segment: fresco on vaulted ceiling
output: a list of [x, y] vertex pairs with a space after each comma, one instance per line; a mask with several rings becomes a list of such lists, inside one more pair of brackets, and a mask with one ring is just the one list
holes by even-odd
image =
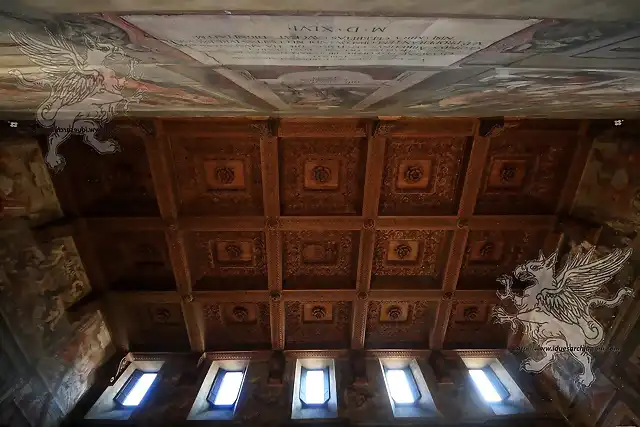
[[136, 78], [122, 79], [123, 97], [142, 90], [144, 96], [128, 105], [128, 114], [157, 116], [236, 115], [356, 115], [467, 116], [636, 117], [640, 109], [640, 23], [515, 19], [404, 18], [333, 16], [193, 15], [84, 15], [62, 16], [50, 21], [0, 13], [0, 112], [4, 117], [34, 111], [49, 98], [50, 90], [46, 85], [25, 87], [16, 76], [16, 70], [28, 81], [43, 78], [42, 64], [27, 55], [12, 35], [21, 34], [50, 44], [48, 32], [69, 42], [80, 55], [86, 55], [87, 38], [120, 47], [121, 52], [106, 59], [103, 65], [112, 68], [119, 77], [127, 77], [131, 63], [135, 63]]

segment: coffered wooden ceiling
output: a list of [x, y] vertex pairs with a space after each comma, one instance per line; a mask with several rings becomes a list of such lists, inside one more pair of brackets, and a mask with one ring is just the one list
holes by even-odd
[[120, 154], [99, 156], [78, 141], [70, 141], [61, 150], [68, 164], [53, 180], [96, 294], [106, 313], [116, 343], [129, 350], [242, 350], [503, 348], [516, 340], [507, 327], [491, 323], [490, 309], [497, 302], [495, 278], [542, 250], [552, 251], [558, 244], [557, 217], [569, 209], [588, 153], [587, 123], [576, 121], [501, 121], [466, 119], [388, 120], [334, 119], [203, 119], [116, 123], [108, 130], [123, 148]]

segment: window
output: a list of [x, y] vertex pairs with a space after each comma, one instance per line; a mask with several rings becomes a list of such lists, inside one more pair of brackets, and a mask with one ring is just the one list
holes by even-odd
[[491, 368], [487, 367], [481, 369], [470, 369], [469, 373], [476, 387], [486, 402], [491, 403], [497, 403], [503, 401], [509, 397], [509, 393], [499, 380]]
[[306, 359], [297, 359], [296, 361], [291, 408], [291, 419], [325, 419], [338, 417], [338, 411], [336, 385], [336, 373], [334, 360], [323, 358], [310, 358]]
[[410, 368], [408, 367], [402, 369], [384, 369], [390, 395], [395, 405], [413, 405], [419, 400], [421, 396]]
[[153, 383], [157, 377], [157, 373], [153, 372], [146, 372], [139, 370], [135, 370], [128, 380], [114, 399], [118, 404], [124, 407], [133, 407], [138, 406], [145, 396]]
[[208, 396], [207, 400], [213, 409], [233, 409], [238, 399], [244, 378], [244, 371], [230, 371], [222, 369], [219, 369]]
[[325, 406], [330, 398], [329, 369], [311, 369], [301, 368], [300, 387], [300, 399], [305, 406], [312, 407]]

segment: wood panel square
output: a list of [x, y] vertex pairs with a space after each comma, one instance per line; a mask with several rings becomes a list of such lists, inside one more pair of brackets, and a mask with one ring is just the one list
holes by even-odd
[[380, 314], [380, 322], [404, 322], [408, 320], [409, 316], [409, 303], [405, 302], [383, 302], [381, 307]]
[[[115, 121], [104, 131], [119, 144], [121, 152], [108, 155], [99, 155], [89, 146], [73, 139], [65, 145], [63, 153], [67, 162], [64, 173], [68, 178], [75, 202], [82, 213], [90, 215], [113, 216], [158, 216], [159, 212], [153, 181], [145, 147], [145, 139], [153, 137], [144, 132], [138, 124], [128, 124]], [[68, 209], [69, 205], [62, 208]]]
[[433, 191], [434, 186], [432, 185], [431, 173], [432, 175], [432, 160], [411, 160], [406, 159], [398, 161], [398, 172], [396, 182], [396, 188], [403, 190], [418, 189], [428, 193]]
[[441, 285], [441, 278], [451, 238], [451, 233], [447, 231], [435, 230], [378, 230], [376, 234], [371, 287], [375, 289], [439, 289]]
[[190, 348], [182, 311], [180, 304], [147, 304], [125, 304], [125, 310], [128, 336], [132, 350], [145, 351], [185, 351]]
[[387, 257], [387, 263], [402, 263], [415, 264], [422, 256], [421, 252], [420, 241], [402, 240], [390, 240], [388, 244]]
[[303, 309], [303, 322], [331, 322], [333, 319], [333, 305], [330, 303], [321, 303], [308, 303], [304, 304]]
[[204, 319], [205, 339], [206, 348], [210, 350], [239, 350], [259, 350], [271, 348], [270, 333], [270, 311], [269, 304], [265, 302], [252, 303], [239, 301], [226, 303], [205, 303], [202, 307], [202, 318]]
[[[497, 278], [504, 274], [510, 274], [516, 266], [529, 260], [537, 258], [538, 251], [544, 247], [549, 231], [541, 230], [523, 230], [506, 230], [502, 231], [496, 230], [474, 230], [469, 233], [457, 289], [468, 290], [491, 290], [498, 289]], [[516, 281], [513, 287], [519, 287], [524, 285]]]
[[494, 304], [488, 301], [481, 300], [477, 301], [454, 301], [445, 337], [444, 348], [449, 349], [477, 349], [506, 348], [509, 334], [509, 328], [507, 325], [497, 324], [493, 322], [490, 314]]
[[230, 303], [223, 305], [223, 309], [225, 317], [227, 323], [252, 323], [256, 322], [257, 318], [257, 305], [252, 303]]
[[195, 290], [258, 290], [267, 288], [267, 273], [265, 239], [263, 232], [253, 231], [223, 232], [185, 232], [185, 239], [188, 259]]
[[359, 243], [359, 233], [348, 231], [327, 231], [321, 232], [309, 231], [283, 232], [284, 241], [283, 262], [285, 268], [283, 285], [285, 289], [346, 289], [355, 287], [355, 277], [357, 270], [357, 258]]
[[404, 349], [423, 349], [429, 347], [429, 336], [434, 325], [435, 315], [437, 308], [437, 302], [411, 301], [371, 301], [368, 306], [365, 341], [365, 348]]
[[475, 214], [497, 214], [501, 215], [518, 214], [534, 215], [554, 213], [565, 183], [574, 152], [577, 147], [578, 131], [534, 130], [508, 130], [498, 136], [491, 138], [487, 162], [484, 168], [481, 189], [476, 202]]
[[204, 169], [205, 181], [209, 189], [234, 190], [246, 188], [245, 177], [246, 166], [244, 160], [230, 160], [204, 159], [202, 162]]
[[239, 264], [244, 265], [248, 263], [253, 263], [253, 256], [254, 250], [252, 241], [217, 241], [211, 242], [211, 246], [215, 247], [215, 252], [213, 252], [213, 259], [214, 259], [221, 263], [228, 264]]
[[340, 183], [340, 177], [341, 165], [339, 160], [323, 159], [305, 161], [304, 167], [304, 188], [310, 190], [338, 190]]
[[172, 133], [168, 135], [171, 144], [181, 213], [192, 215], [239, 216], [263, 215], [263, 194], [259, 136], [248, 135], [244, 137], [212, 134], [207, 136]]
[[93, 240], [96, 250], [100, 255], [98, 258], [107, 281], [112, 288], [120, 290], [175, 290], [175, 282], [165, 237], [163, 231], [129, 231], [123, 232], [96, 233]]
[[301, 259], [304, 264], [331, 265], [335, 265], [338, 260], [338, 252], [339, 250], [338, 243], [334, 241], [316, 241], [310, 242], [306, 241], [302, 243], [302, 254]]
[[[352, 305], [351, 301], [337, 301], [330, 304], [319, 301], [293, 301], [285, 303], [285, 345], [287, 349], [314, 349], [321, 348], [338, 349], [349, 348], [351, 336], [351, 327]], [[331, 320], [310, 321], [304, 319], [314, 318], [313, 307], [324, 307], [327, 315], [330, 311], [326, 311], [329, 304], [331, 307]], [[307, 307], [311, 307], [311, 313], [306, 313]]]
[[388, 139], [384, 162], [383, 178], [379, 206], [380, 215], [394, 216], [399, 215], [421, 216], [430, 215], [453, 215], [457, 210], [459, 195], [463, 182], [465, 158], [470, 148], [470, 140], [465, 137], [453, 137], [394, 138]]
[[489, 175], [487, 183], [488, 187], [510, 191], [516, 191], [521, 189], [525, 186], [527, 174], [531, 160], [526, 158], [514, 158], [510, 159], [498, 158], [494, 158], [491, 163]]
[[475, 263], [481, 262], [500, 263], [504, 252], [505, 243], [502, 241], [491, 242], [493, 241], [484, 241], [476, 241], [470, 242], [470, 250], [469, 261]]
[[283, 215], [359, 215], [362, 210], [362, 199], [364, 188], [364, 177], [366, 157], [366, 138], [335, 138], [285, 138], [280, 140], [280, 193], [281, 211]]

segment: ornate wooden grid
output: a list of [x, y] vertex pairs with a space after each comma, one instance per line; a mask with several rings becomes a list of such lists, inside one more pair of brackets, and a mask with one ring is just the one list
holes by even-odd
[[[239, 119], [172, 119], [114, 124], [114, 132], [130, 144], [143, 144], [159, 213], [150, 217], [148, 206], [137, 212], [135, 202], [114, 203], [124, 197], [104, 198], [111, 208], [87, 207], [78, 177], [80, 166], [71, 165], [53, 179], [67, 218], [49, 226], [48, 235], [73, 233], [95, 293], [78, 306], [99, 306], [105, 313], [115, 342], [124, 350], [164, 350], [161, 337], [179, 337], [164, 347], [180, 348], [180, 333], [187, 337], [191, 351], [224, 350], [263, 350], [261, 333], [270, 338], [271, 348], [295, 351], [392, 348], [424, 349], [505, 347], [519, 339], [488, 319], [488, 309], [497, 302], [495, 289], [485, 284], [460, 289], [460, 277], [471, 277], [471, 283], [483, 283], [479, 278], [500, 275], [517, 260], [541, 248], [550, 251], [558, 244], [557, 219], [569, 209], [590, 147], [586, 122], [560, 121], [448, 119]], [[117, 284], [105, 272], [105, 262], [128, 263], [129, 251], [114, 259], [97, 237], [114, 242], [116, 234], [145, 247], [139, 262], [152, 276], [141, 274]], [[310, 283], [327, 283], [326, 287], [286, 287], [288, 276], [309, 273]], [[165, 268], [173, 274], [174, 289], [160, 289], [151, 277]], [[331, 231], [328, 242], [313, 241], [293, 255], [288, 252], [304, 235], [316, 240]], [[112, 191], [113, 170], [107, 164], [100, 187]], [[347, 268], [344, 285], [333, 286], [332, 277]], [[395, 216], [381, 215], [381, 209], [394, 211], [394, 203], [405, 203]], [[354, 250], [351, 263], [336, 247]], [[135, 342], [144, 334], [157, 334], [155, 341]], [[142, 180], [141, 171], [128, 169], [131, 180]], [[417, 327], [427, 330], [421, 343], [415, 341]], [[215, 245], [233, 240], [227, 254]], [[115, 169], [127, 151], [111, 158]], [[159, 248], [157, 236], [164, 236], [167, 248]], [[300, 267], [309, 253], [319, 257]], [[474, 236], [498, 236], [485, 241], [474, 241]], [[237, 260], [230, 268], [225, 264], [227, 255]], [[510, 215], [498, 210], [510, 203]], [[283, 209], [296, 211], [296, 215], [282, 215]], [[233, 203], [239, 203], [238, 215], [233, 215]], [[224, 342], [225, 332], [237, 335]], [[214, 261], [203, 262], [205, 251]], [[523, 242], [508, 236], [525, 235]], [[478, 209], [492, 214], [476, 215]]]

